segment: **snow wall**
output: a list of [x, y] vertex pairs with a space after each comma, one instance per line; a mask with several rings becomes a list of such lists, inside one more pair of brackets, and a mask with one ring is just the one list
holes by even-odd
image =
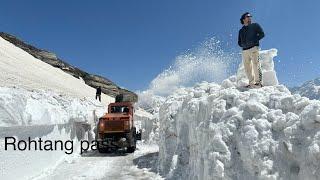
[[142, 109], [138, 108], [139, 109], [135, 109], [134, 120], [135, 126], [137, 129], [142, 131], [142, 142], [145, 143], [151, 143], [153, 139], [154, 133], [154, 127], [158, 127], [158, 125], [153, 124], [157, 121], [155, 121], [153, 115], [149, 113]]
[[203, 82], [189, 88], [179, 88], [173, 94], [169, 95], [159, 109], [160, 132], [159, 151], [159, 169], [161, 174], [169, 179], [241, 179], [245, 180], [256, 179], [304, 179], [313, 180], [320, 179], [320, 130], [320, 101], [316, 101], [297, 95], [292, 95], [286, 87], [278, 84], [273, 67], [273, 58], [276, 54], [276, 49], [261, 52], [261, 61], [266, 85], [274, 85], [256, 89], [245, 89], [238, 86], [246, 81], [240, 65], [237, 76], [231, 76], [220, 84]]
[[138, 122], [138, 127], [141, 127], [142, 131], [142, 139], [144, 143], [149, 144], [158, 144], [159, 138], [159, 128], [160, 124], [159, 119], [159, 109], [165, 98], [160, 96], [156, 96], [149, 91], [139, 92], [139, 100], [136, 106], [140, 108], [143, 107], [143, 109], [145, 113], [141, 113], [138, 111], [135, 112], [135, 121]]
[[[0, 164], [1, 179], [23, 179], [36, 178], [48, 173], [52, 170], [60, 163], [73, 163], [69, 160], [72, 156], [79, 155], [79, 141], [83, 139], [90, 140], [94, 137], [91, 126], [94, 126], [96, 118], [102, 115], [106, 109], [102, 104], [92, 99], [78, 99], [48, 91], [35, 90], [29, 91], [24, 89], [0, 87], [0, 155], [1, 159]], [[29, 136], [33, 140], [43, 139], [41, 140], [60, 140], [64, 142], [68, 140], [73, 140], [73, 152], [70, 156], [64, 153], [68, 150], [60, 151], [14, 151], [10, 146], [8, 151], [5, 151], [4, 144], [4, 138], [14, 136], [18, 140], [27, 140]]]

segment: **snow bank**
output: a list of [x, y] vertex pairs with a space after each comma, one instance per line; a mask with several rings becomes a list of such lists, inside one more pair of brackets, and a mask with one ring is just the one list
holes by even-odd
[[64, 151], [15, 151], [10, 148], [9, 151], [4, 151], [4, 138], [13, 136], [20, 140], [25, 140], [29, 138], [36, 140], [39, 138], [46, 140], [60, 140], [64, 142], [70, 140], [74, 140], [74, 154], [78, 154], [79, 145], [79, 141], [83, 139], [91, 140], [94, 136], [91, 129], [95, 122], [96, 118], [100, 116], [105, 112], [106, 108], [103, 104], [93, 99], [84, 98], [80, 99], [58, 94], [51, 91], [44, 91], [36, 90], [30, 91], [18, 88], [10, 88], [0, 87], [0, 155], [1, 159], [0, 164], [1, 179], [27, 179], [38, 175], [44, 173], [53, 168], [59, 163], [63, 163], [66, 156], [70, 157], [71, 155], [66, 155]]
[[[151, 115], [152, 116], [148, 116], [148, 119], [145, 124], [145, 131], [142, 135], [142, 139], [147, 143], [152, 144], [158, 144], [159, 138], [159, 128], [160, 124], [159, 119], [159, 112], [160, 106], [164, 103], [165, 99], [165, 97], [159, 96], [152, 93], [154, 92], [147, 90], [149, 91], [138, 92], [139, 100], [136, 106], [143, 109]], [[139, 116], [142, 116], [138, 114], [138, 119], [140, 119]], [[152, 127], [149, 126], [152, 125]]]
[[149, 113], [140, 108], [136, 108], [138, 109], [135, 109], [134, 118], [135, 127], [140, 130], [142, 131], [142, 140], [145, 142], [147, 142], [149, 139], [151, 132], [152, 134], [153, 124], [153, 118], [152, 114]]
[[[320, 179], [319, 163], [320, 157], [320, 101], [316, 101], [297, 95], [292, 95], [288, 89], [283, 85], [266, 86], [259, 89], [250, 89], [238, 88], [240, 77], [232, 76], [219, 85], [214, 83], [202, 82], [191, 88], [180, 88], [167, 98], [161, 107], [159, 113], [160, 122], [159, 163], [160, 173], [170, 179], [241, 179], [245, 180], [254, 179], [304, 179], [313, 180]], [[269, 61], [262, 69], [271, 76], [266, 76], [265, 82], [269, 85], [277, 84], [277, 82], [272, 63]], [[272, 50], [261, 53], [272, 61], [276, 51]]]
[[93, 99], [85, 98], [82, 99], [74, 98], [56, 93], [51, 91], [36, 90], [30, 91], [24, 89], [18, 88], [12, 88], [0, 87], [0, 127], [21, 126], [43, 125], [60, 124], [65, 124], [72, 120], [80, 122], [86, 122], [93, 119], [93, 111], [97, 111], [95, 113], [101, 116], [106, 109], [104, 105], [97, 101]]

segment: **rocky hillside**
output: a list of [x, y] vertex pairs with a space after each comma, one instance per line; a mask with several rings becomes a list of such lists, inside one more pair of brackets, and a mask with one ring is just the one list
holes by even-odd
[[39, 49], [31, 45], [26, 43], [14, 36], [0, 31], [0, 36], [11, 43], [27, 52], [36, 58], [53, 66], [60, 69], [69, 74], [75, 77], [80, 79], [80, 78], [84, 80], [86, 84], [92, 87], [96, 88], [101, 85], [102, 92], [106, 94], [114, 97], [118, 94], [124, 94], [125, 99], [135, 102], [139, 99], [136, 94], [132, 92], [125, 89], [120, 88], [114, 83], [108, 79], [97, 75], [90, 74], [67, 63], [61, 59], [57, 57], [54, 53], [41, 49]]

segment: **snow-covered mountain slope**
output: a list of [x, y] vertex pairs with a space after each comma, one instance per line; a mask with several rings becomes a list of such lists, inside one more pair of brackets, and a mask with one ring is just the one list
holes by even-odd
[[306, 82], [301, 85], [302, 86], [291, 88], [290, 90], [292, 93], [299, 94], [302, 96], [303, 96], [307, 97], [311, 99], [315, 99], [320, 100], [320, 78], [316, 78], [316, 79], [309, 81]]
[[[300, 179], [316, 180], [320, 178], [319, 165], [320, 155], [320, 101], [310, 100], [299, 95], [292, 95], [288, 89], [282, 85], [266, 86], [259, 89], [245, 89], [238, 86], [240, 77], [238, 72], [238, 77], [233, 76], [223, 81], [221, 85], [214, 83], [203, 82], [189, 88], [180, 88], [167, 98], [160, 108], [159, 115], [160, 120], [159, 167], [161, 174], [169, 179], [235, 179], [239, 180], [262, 179], [285, 179], [289, 180]], [[272, 76], [264, 75], [268, 82], [277, 83], [275, 73], [271, 71]], [[271, 61], [274, 55], [272, 50], [265, 54]], [[262, 64], [266, 62], [262, 58]]]
[[[64, 72], [60, 69], [54, 67], [40, 60], [35, 58], [31, 55], [7, 41], [0, 37], [0, 86], [13, 87], [20, 87], [31, 90], [37, 89], [40, 90], [50, 90], [58, 93], [67, 95], [79, 98], [90, 97], [94, 98], [95, 94], [95, 89], [87, 85], [81, 80], [74, 77]], [[107, 104], [114, 101], [114, 98], [113, 98], [104, 94], [102, 96], [102, 103]]]
[[10, 34], [4, 32], [0, 32], [0, 37], [17, 47], [28, 53], [37, 59], [51, 65], [52, 66], [62, 70], [64, 72], [84, 81], [84, 83], [94, 88], [101, 87], [102, 92], [110, 96], [114, 97], [118, 94], [123, 94], [125, 98], [136, 103], [137, 99], [137, 95], [136, 94], [125, 89], [121, 88], [114, 83], [110, 80], [104, 77], [97, 75], [91, 74], [80, 69], [68, 63], [61, 59], [55, 54], [46, 50], [40, 49], [32, 45], [27, 43], [16, 37]]

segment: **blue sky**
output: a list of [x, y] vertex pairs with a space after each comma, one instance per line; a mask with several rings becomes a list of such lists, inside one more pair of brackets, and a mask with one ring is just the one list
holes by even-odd
[[208, 38], [215, 36], [228, 45], [227, 51], [239, 51], [236, 43], [238, 31], [241, 26], [239, 22], [240, 15], [247, 10], [254, 16], [254, 21], [258, 22], [264, 28], [266, 36], [261, 45], [262, 49], [277, 48], [279, 52], [276, 63], [276, 68], [280, 82], [290, 86], [298, 85], [307, 80], [319, 77], [320, 53], [319, 49], [320, 31], [320, 1], [268, 0], [264, 1], [240, 0], [226, 0], [222, 1], [206, 0], [140, 0], [132, 1], [126, 0], [88, 1], [64, 0], [46, 1], [39, 0], [27, 1], [10, 0], [1, 2], [0, 11], [0, 31], [11, 33], [36, 46], [54, 52], [61, 58], [74, 65], [91, 73], [102, 75], [112, 80], [119, 85], [132, 90], [139, 90], [147, 88], [150, 81], [170, 65], [176, 56], [196, 47]]

